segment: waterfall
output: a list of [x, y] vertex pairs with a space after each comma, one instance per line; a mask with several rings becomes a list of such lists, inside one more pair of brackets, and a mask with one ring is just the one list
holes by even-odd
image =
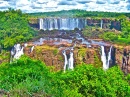
[[[74, 58], [72, 50], [73, 52], [73, 46], [72, 48], [68, 48], [62, 52], [64, 56], [64, 61], [65, 59], [64, 64], [64, 71], [65, 73], [66, 69], [71, 70], [73, 70], [74, 66], [73, 67], [74, 63]], [[70, 50], [70, 58], [67, 60], [66, 50], [70, 49], [68, 50]]]
[[[21, 55], [25, 54], [23, 52], [24, 47], [20, 47], [22, 46], [19, 44], [15, 44], [12, 50], [11, 51], [11, 57], [14, 59], [19, 59]], [[13, 58], [13, 56], [14, 56], [14, 57]]]
[[65, 61], [64, 62], [64, 72], [65, 72], [68, 61], [67, 63], [67, 57], [65, 49], [62, 53], [63, 53]]
[[25, 42], [24, 47], [27, 47], [29, 45], [26, 43]]
[[102, 56], [101, 54], [101, 59], [103, 63], [103, 69], [106, 70], [109, 68], [110, 64], [111, 56], [112, 51], [112, 47], [111, 45], [108, 55], [108, 59], [105, 53], [105, 49], [104, 46], [101, 46]]
[[32, 46], [30, 52], [32, 52], [34, 50], [34, 46]]
[[58, 22], [57, 21], [59, 20], [55, 19], [54, 20], [54, 28], [57, 29], [58, 29]]
[[75, 28], [82, 29], [87, 25], [86, 20], [87, 19], [81, 18], [83, 19], [79, 18], [46, 18], [42, 19], [39, 19], [39, 21], [40, 29], [47, 30], [47, 29], [50, 30], [58, 29], [59, 30], [74, 30]]
[[107, 63], [106, 60], [106, 56], [104, 46], [101, 46], [102, 56], [101, 54], [101, 59], [103, 63], [103, 68], [104, 70], [108, 69], [108, 67], [106, 63]]
[[72, 71], [74, 67], [73, 64], [74, 60], [73, 56], [73, 52], [70, 52], [70, 56], [68, 69], [72, 69]]
[[43, 29], [43, 19], [41, 17], [39, 21], [41, 21], [39, 23], [40, 29]]
[[112, 46], [111, 45], [108, 55], [108, 59], [107, 64], [109, 67], [110, 63], [112, 50]]
[[103, 20], [101, 20], [101, 30], [103, 27]]

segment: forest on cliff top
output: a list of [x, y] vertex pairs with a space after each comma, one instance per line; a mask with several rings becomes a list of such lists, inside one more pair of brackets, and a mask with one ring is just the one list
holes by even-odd
[[105, 12], [91, 11], [80, 10], [76, 9], [78, 10], [75, 9], [73, 10], [64, 10], [60, 11], [48, 12], [43, 12], [39, 13], [41, 12], [35, 13], [29, 13], [30, 16], [41, 17], [87, 17], [102, 18], [118, 18], [120, 16], [125, 15], [126, 17], [130, 17], [130, 13], [125, 13], [111, 12]]

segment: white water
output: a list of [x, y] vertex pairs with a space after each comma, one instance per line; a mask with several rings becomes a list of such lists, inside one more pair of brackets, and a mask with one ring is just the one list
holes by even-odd
[[29, 45], [26, 43], [25, 42], [24, 47], [27, 47]]
[[102, 56], [101, 54], [101, 59], [103, 63], [103, 68], [104, 70], [108, 69], [108, 67], [106, 63], [107, 63], [105, 51], [104, 46], [101, 46]]
[[70, 56], [68, 69], [72, 69], [72, 71], [74, 67], [73, 64], [74, 63], [73, 52], [70, 52]]
[[101, 20], [101, 30], [103, 27], [103, 20]]
[[39, 24], [40, 28], [38, 29], [43, 29], [43, 19], [42, 18], [38, 21], [40, 21]]
[[21, 55], [25, 54], [23, 52], [24, 47], [20, 47], [22, 46], [19, 44], [15, 44], [14, 47], [15, 48], [11, 50], [11, 55], [14, 55], [13, 59], [19, 59]]
[[34, 46], [32, 46], [30, 52], [33, 52], [34, 48]]
[[108, 54], [108, 59], [107, 64], [109, 67], [110, 63], [111, 57], [112, 46], [111, 46]]
[[86, 19], [76, 18], [45, 18], [43, 19], [39, 19], [39, 21], [40, 29], [47, 30], [47, 29], [50, 30], [56, 29], [61, 30], [74, 30], [76, 28], [83, 29], [87, 24], [87, 23]]
[[64, 62], [64, 73], [66, 71], [66, 67], [68, 62], [67, 61], [66, 51], [64, 49], [63, 53], [65, 61]]
[[111, 45], [108, 55], [108, 60], [106, 57], [104, 46], [101, 46], [102, 56], [101, 54], [101, 59], [103, 63], [103, 69], [106, 70], [109, 68], [110, 63], [109, 63], [111, 59], [111, 55], [112, 47]]

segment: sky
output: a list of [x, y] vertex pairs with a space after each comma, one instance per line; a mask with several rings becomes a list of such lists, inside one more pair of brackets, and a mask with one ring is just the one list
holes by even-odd
[[130, 0], [0, 0], [0, 10], [3, 11], [9, 9], [7, 8], [20, 9], [23, 11], [21, 12], [30, 13], [39, 12], [43, 12], [58, 11], [63, 10], [80, 9], [90, 11], [99, 11], [116, 12], [130, 12]]

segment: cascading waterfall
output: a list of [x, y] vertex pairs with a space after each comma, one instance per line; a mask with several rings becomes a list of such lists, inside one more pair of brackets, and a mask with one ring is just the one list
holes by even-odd
[[[10, 62], [11, 62], [16, 59], [18, 59], [24, 54], [24, 50], [23, 52], [25, 46], [26, 48], [28, 44], [26, 43], [25, 42], [24, 46], [22, 46], [19, 44], [15, 44], [13, 48], [12, 47], [10, 54], [11, 52]], [[34, 48], [34, 46], [32, 46], [30, 50], [30, 52], [32, 52]]]
[[30, 52], [33, 52], [34, 48], [34, 46], [32, 46]]
[[82, 29], [87, 25], [86, 20], [87, 19], [81, 18], [45, 18], [43, 19], [39, 19], [39, 21], [40, 29], [47, 30], [51, 30], [55, 29], [62, 30], [75, 30], [73, 29], [77, 28], [81, 30]]
[[39, 26], [40, 28], [38, 29], [43, 29], [43, 19], [41, 17], [39, 21]]
[[25, 42], [24, 47], [27, 47], [29, 45], [26, 43]]
[[70, 52], [70, 56], [69, 63], [69, 67], [68, 68], [73, 70], [74, 66], [73, 65], [74, 60], [73, 56], [73, 52]]
[[73, 54], [72, 50], [73, 52], [73, 46], [70, 50], [70, 48], [68, 48], [70, 51], [70, 57], [67, 61], [67, 59], [66, 51], [67, 49], [62, 52], [64, 56], [64, 73], [66, 70], [66, 68], [73, 70], [74, 66], [74, 61]]
[[101, 46], [102, 56], [101, 54], [101, 59], [103, 63], [103, 68], [104, 70], [108, 69], [108, 67], [106, 63], [107, 63], [106, 60], [107, 62], [106, 57], [104, 46]]
[[108, 60], [107, 65], [110, 65], [111, 55], [112, 51], [112, 47], [111, 45], [108, 55]]
[[101, 30], [103, 27], [103, 20], [101, 20]]
[[64, 62], [64, 72], [65, 72], [68, 61], [67, 63], [67, 57], [65, 49], [62, 53], [63, 53], [65, 61]]
[[22, 48], [20, 44], [15, 44], [12, 50], [11, 51], [11, 58], [15, 59], [19, 59], [21, 55], [25, 54], [23, 52], [24, 47], [23, 46]]
[[103, 69], [106, 70], [109, 68], [111, 57], [112, 47], [111, 45], [108, 55], [108, 59], [105, 53], [105, 49], [104, 46], [101, 46], [102, 56], [101, 54], [101, 59], [103, 63]]

